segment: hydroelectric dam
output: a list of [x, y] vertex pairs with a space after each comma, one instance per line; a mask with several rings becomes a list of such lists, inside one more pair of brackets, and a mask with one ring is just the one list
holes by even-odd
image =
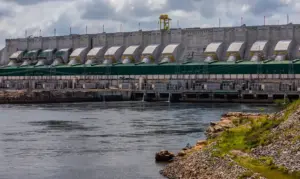
[[120, 99], [184, 101], [214, 101], [235, 102], [260, 101], [269, 102], [275, 99], [298, 99], [300, 94], [300, 24], [250, 26], [207, 28], [170, 28], [170, 19], [167, 14], [159, 16], [160, 24], [160, 30], [110, 33], [88, 34], [72, 34], [64, 36], [41, 37], [32, 37], [13, 39], [6, 39], [5, 46], [0, 53], [1, 60], [0, 75], [0, 87], [2, 91], [17, 90], [43, 91], [56, 92], [71, 91], [74, 96], [74, 91], [94, 92], [93, 98], [105, 100], [105, 96], [121, 95]]

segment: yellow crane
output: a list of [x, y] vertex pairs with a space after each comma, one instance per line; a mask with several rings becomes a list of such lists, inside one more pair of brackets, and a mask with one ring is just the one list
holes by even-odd
[[169, 30], [170, 28], [170, 22], [172, 19], [171, 20], [167, 14], [161, 14], [159, 18], [160, 22], [159, 21], [160, 26], [160, 30]]

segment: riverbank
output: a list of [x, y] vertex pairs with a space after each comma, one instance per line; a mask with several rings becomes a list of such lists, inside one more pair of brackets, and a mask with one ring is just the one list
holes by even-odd
[[198, 142], [195, 146], [180, 151], [170, 164], [165, 167], [160, 173], [167, 178], [178, 179], [200, 178], [207, 179], [248, 179], [252, 178], [281, 179], [293, 179], [300, 178], [300, 107], [300, 101], [296, 101], [288, 106], [282, 111], [271, 115], [261, 114], [229, 113], [223, 116], [219, 122], [212, 122], [206, 132], [207, 140]]

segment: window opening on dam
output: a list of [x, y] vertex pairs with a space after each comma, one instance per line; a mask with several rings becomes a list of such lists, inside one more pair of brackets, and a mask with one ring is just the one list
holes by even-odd
[[257, 99], [268, 99], [268, 95], [266, 94], [267, 95], [263, 94], [258, 94], [257, 97]]
[[245, 94], [243, 97], [243, 99], [255, 99], [254, 95], [252, 94]]
[[275, 95], [277, 94], [273, 95], [273, 99], [276, 100], [280, 99], [284, 99], [284, 95]]

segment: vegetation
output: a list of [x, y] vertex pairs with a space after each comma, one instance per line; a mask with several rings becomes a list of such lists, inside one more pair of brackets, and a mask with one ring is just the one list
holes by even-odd
[[279, 100], [275, 100], [274, 103], [278, 106], [282, 107], [286, 107], [292, 102], [288, 99], [277, 99]]
[[[288, 105], [284, 111], [283, 115], [276, 115], [271, 118], [268, 116], [262, 116], [258, 118], [251, 118], [247, 119], [245, 118], [235, 119], [233, 122], [237, 127], [229, 129], [221, 134], [218, 138], [212, 140], [210, 143], [215, 142], [213, 150], [213, 155], [217, 157], [231, 156], [236, 162], [242, 166], [262, 175], [267, 178], [272, 178], [289, 179], [300, 178], [300, 173], [288, 173], [284, 167], [279, 167], [275, 166], [272, 158], [266, 157], [261, 158], [257, 159], [251, 158], [248, 154], [252, 149], [262, 145], [266, 145], [273, 141], [277, 139], [276, 134], [272, 134], [272, 129], [276, 128], [281, 123], [287, 119], [300, 105], [300, 101], [296, 101]], [[232, 151], [239, 151], [246, 155], [236, 155], [232, 154]], [[246, 172], [248, 173], [243, 174], [240, 178], [246, 178], [252, 173]]]
[[216, 155], [221, 156], [226, 155], [229, 151], [234, 150], [240, 150], [244, 152], [248, 152], [252, 149], [260, 145], [264, 145], [270, 142], [269, 135], [272, 129], [276, 127], [281, 123], [283, 119], [279, 119], [277, 120], [273, 119], [269, 119], [268, 116], [263, 116], [257, 119], [250, 118], [248, 119], [243, 118], [234, 120], [234, 125], [239, 124], [238, 127], [232, 128], [224, 132], [221, 136], [216, 139], [217, 140], [215, 152]]
[[300, 112], [300, 100], [287, 105], [282, 112], [269, 115], [238, 113], [230, 113], [223, 115], [221, 121], [216, 123], [212, 123], [206, 132], [208, 138], [206, 142], [208, 144], [201, 151], [197, 146], [185, 152], [184, 161], [177, 160], [171, 164], [163, 171], [165, 176], [175, 176], [187, 178], [218, 178], [215, 176], [224, 176], [221, 178], [234, 178], [243, 179], [252, 178], [254, 179], [262, 177], [269, 179], [296, 179], [300, 178], [299, 163], [299, 159], [295, 156], [300, 150], [299, 144], [300, 144], [299, 120]]
[[240, 176], [239, 177], [238, 179], [246, 179], [252, 176], [253, 176], [254, 173], [249, 171], [248, 171], [244, 173]]
[[244, 167], [249, 169], [254, 172], [259, 173], [264, 177], [267, 178], [272, 179], [276, 178], [281, 179], [297, 179], [300, 177], [299, 173], [291, 173], [290, 175], [284, 167], [278, 167], [274, 164], [272, 159], [270, 158], [266, 158], [254, 159], [250, 157], [235, 157], [234, 160], [239, 164]]

